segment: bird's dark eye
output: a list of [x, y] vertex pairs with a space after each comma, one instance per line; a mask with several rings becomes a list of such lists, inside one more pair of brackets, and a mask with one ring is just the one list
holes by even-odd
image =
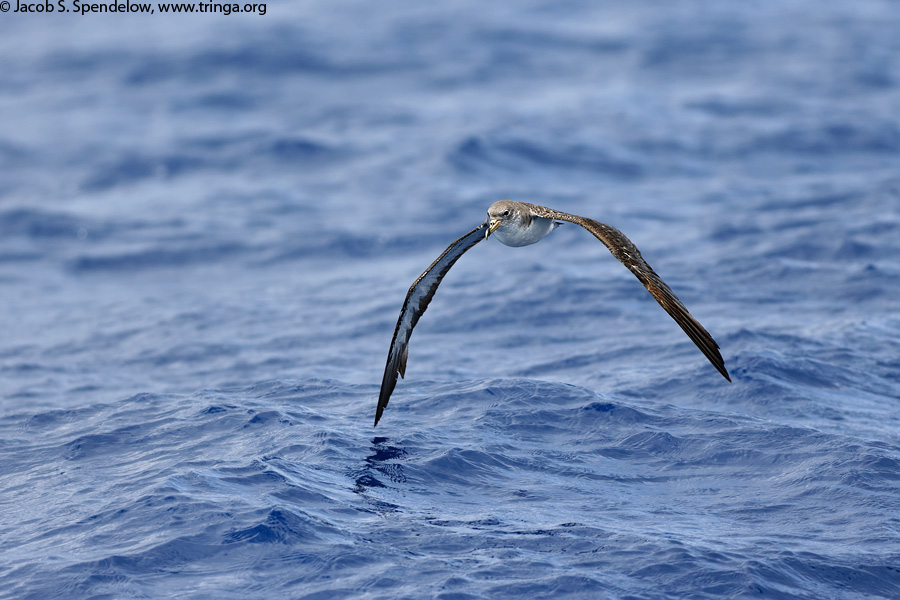
[[503, 212], [503, 216], [509, 216], [510, 212], [508, 209]]

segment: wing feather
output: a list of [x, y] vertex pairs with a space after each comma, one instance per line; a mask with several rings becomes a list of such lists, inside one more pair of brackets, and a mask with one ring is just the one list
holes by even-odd
[[417, 278], [408, 291], [395, 328], [386, 364], [375, 417], [375, 426], [379, 421], [395, 387], [399, 376], [405, 377], [409, 340], [412, 332], [419, 319], [426, 309], [447, 272], [464, 253], [484, 239], [487, 224], [482, 224], [454, 242]]
[[719, 351], [719, 346], [708, 332], [690, 313], [669, 287], [644, 259], [636, 246], [620, 231], [614, 227], [591, 219], [565, 213], [537, 205], [528, 204], [535, 215], [575, 223], [588, 230], [608, 248], [615, 258], [621, 262], [631, 271], [663, 308], [678, 324], [718, 371], [729, 381], [731, 380]]

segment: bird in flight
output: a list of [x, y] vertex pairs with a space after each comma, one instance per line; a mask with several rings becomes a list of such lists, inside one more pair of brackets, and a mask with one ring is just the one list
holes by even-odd
[[377, 425], [396, 385], [398, 376], [405, 377], [409, 340], [415, 326], [427, 307], [447, 272], [464, 253], [492, 234], [504, 245], [515, 247], [533, 244], [545, 237], [564, 221], [575, 223], [589, 231], [607, 247], [613, 255], [631, 271], [663, 308], [678, 324], [724, 378], [731, 382], [717, 343], [701, 324], [693, 317], [669, 287], [644, 260], [636, 246], [619, 230], [609, 225], [587, 218], [569, 214], [538, 205], [508, 200], [501, 200], [491, 205], [485, 222], [454, 242], [417, 278], [408, 291], [395, 328], [382, 381], [375, 419]]

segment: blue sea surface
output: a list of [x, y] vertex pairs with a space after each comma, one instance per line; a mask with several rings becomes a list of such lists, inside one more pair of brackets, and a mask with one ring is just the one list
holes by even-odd
[[[0, 14], [0, 599], [603, 599], [897, 599], [900, 594], [900, 9], [895, 0], [765, 0], [761, 2], [524, 0], [517, 2], [286, 1], [268, 4], [266, 14]], [[734, 383], [725, 381], [637, 281], [589, 232], [567, 223], [534, 247], [508, 248], [489, 238], [453, 267], [412, 336], [408, 369], [377, 428], [371, 426], [388, 346], [408, 286], [449, 243], [482, 222], [488, 205], [508, 197], [604, 221], [624, 231], [720, 345]]]

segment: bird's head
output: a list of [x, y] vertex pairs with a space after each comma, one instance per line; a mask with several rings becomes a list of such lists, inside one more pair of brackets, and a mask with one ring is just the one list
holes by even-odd
[[517, 202], [509, 200], [501, 200], [491, 205], [487, 211], [488, 215], [486, 237], [493, 233], [500, 228], [513, 228], [521, 224], [523, 213], [521, 204]]

